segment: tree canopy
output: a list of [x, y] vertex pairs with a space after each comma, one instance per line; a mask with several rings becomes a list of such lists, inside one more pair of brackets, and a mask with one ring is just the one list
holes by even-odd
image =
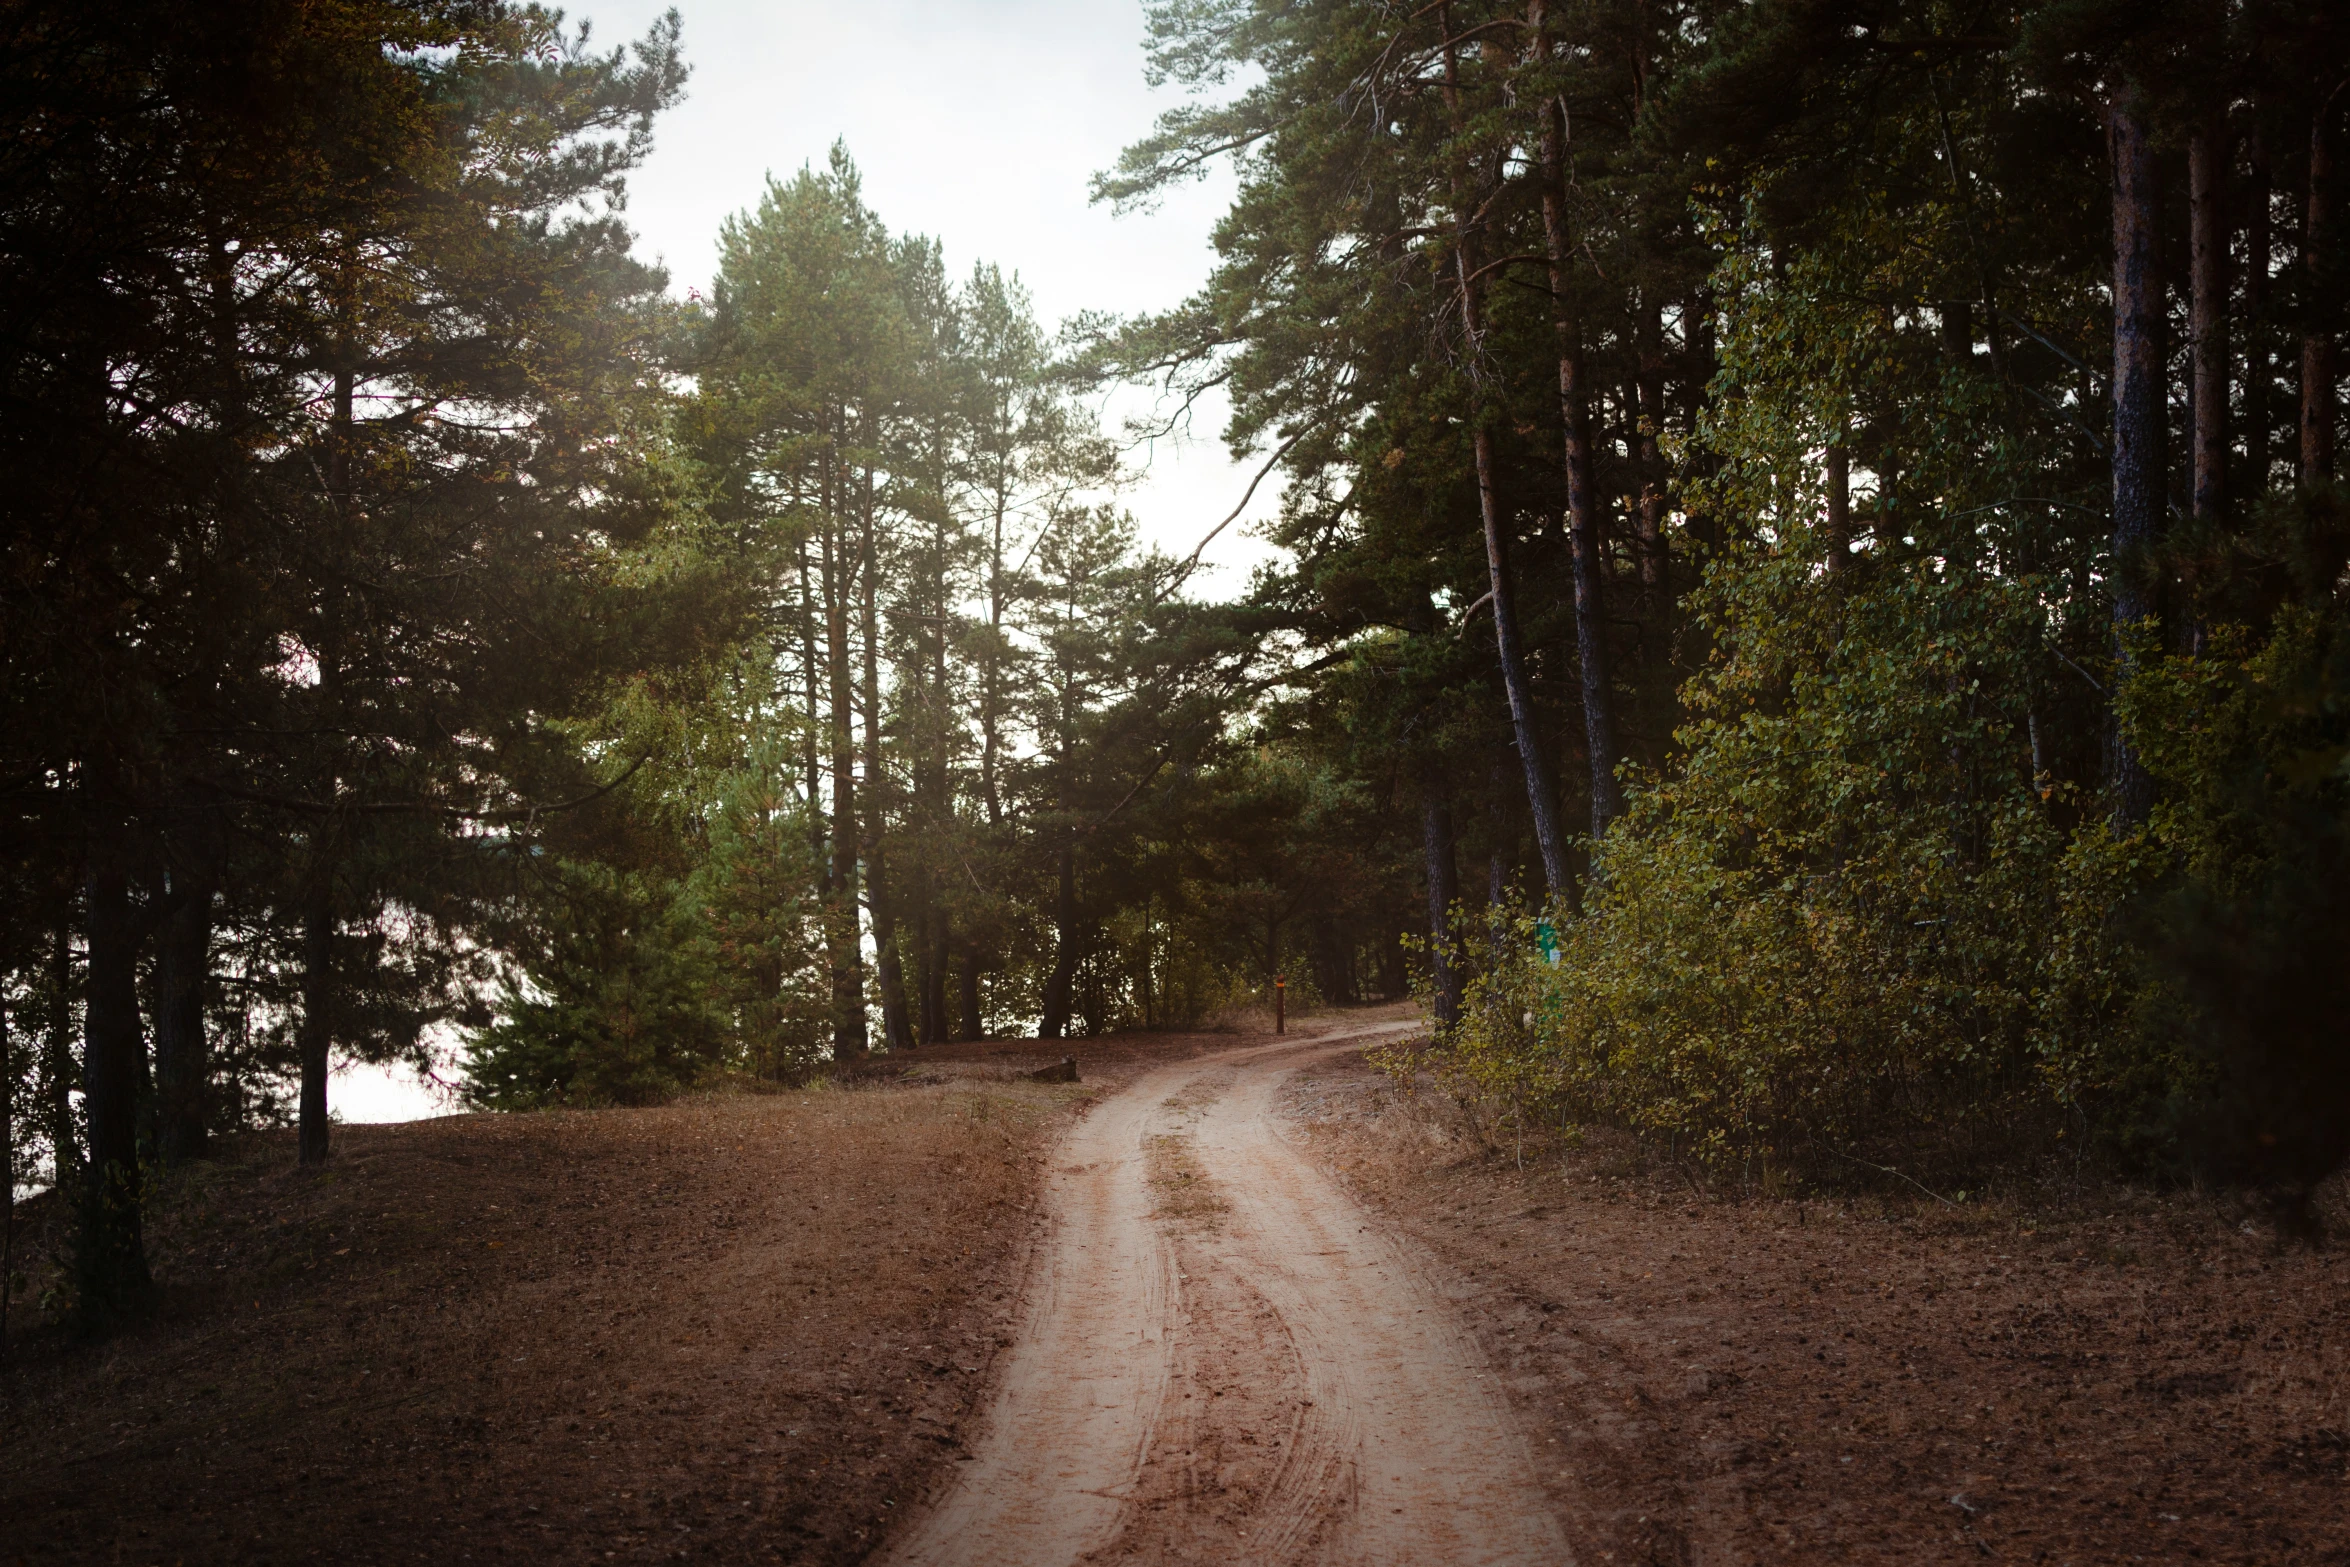
[[[2336, 159], [2350, 31], [2322, 4], [1649, 3], [1169, 0], [1148, 10], [1147, 72], [1187, 98], [1096, 181], [1099, 200], [1137, 206], [1222, 159], [1240, 181], [1201, 292], [1142, 319], [1046, 324], [1004, 264], [948, 275], [941, 245], [874, 212], [846, 147], [771, 179], [724, 228], [713, 297], [684, 303], [628, 251], [624, 183], [686, 79], [678, 20], [607, 53], [548, 10], [490, 0], [87, 10], [29, 0], [1, 9], [0, 265], [6, 448], [0, 766], [11, 816], [0, 981], [11, 1158], [79, 1191], [78, 1312], [94, 1326], [142, 1290], [141, 1183], [221, 1130], [291, 1119], [309, 1161], [329, 1156], [332, 1063], [463, 1052], [465, 1093], [487, 1108], [646, 1101], [731, 1075], [768, 1079], [947, 1040], [1189, 1024], [1264, 996], [1427, 998], [1440, 1071], [1522, 1116], [1619, 1125], [1725, 1170], [1849, 1175], [1899, 1143], [1978, 1163], [2072, 1150], [2272, 1186], [2293, 1211], [2350, 1150], [2350, 1067], [2338, 1044], [2350, 844], [2337, 349], [2345, 284]], [[1283, 482], [1274, 565], [1219, 601], [1123, 507], [1121, 433], [1095, 424], [1088, 393], [1115, 380], [1231, 398], [1233, 453]]]

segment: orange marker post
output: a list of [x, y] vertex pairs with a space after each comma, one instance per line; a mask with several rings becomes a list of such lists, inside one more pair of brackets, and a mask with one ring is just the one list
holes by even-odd
[[1285, 977], [1276, 976], [1274, 983], [1276, 1007], [1276, 1035], [1285, 1034]]

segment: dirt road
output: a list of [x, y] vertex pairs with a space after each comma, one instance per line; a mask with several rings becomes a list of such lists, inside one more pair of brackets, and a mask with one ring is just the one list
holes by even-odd
[[1021, 1324], [983, 1434], [930, 1507], [883, 1554], [901, 1567], [1049, 1567], [1082, 1561], [1317, 1563], [1551, 1564], [1571, 1560], [1501, 1393], [1463, 1326], [1399, 1245], [1280, 1132], [1274, 1109], [1281, 1080], [1312, 1061], [1411, 1023], [1293, 1040], [1152, 1070], [1100, 1105], [1060, 1146]]

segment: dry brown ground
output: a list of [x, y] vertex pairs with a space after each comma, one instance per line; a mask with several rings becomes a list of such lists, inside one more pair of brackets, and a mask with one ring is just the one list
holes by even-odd
[[2293, 1250], [2222, 1202], [2109, 1190], [1994, 1210], [1929, 1202], [1727, 1200], [1700, 1194], [1684, 1176], [1642, 1167], [1625, 1146], [1530, 1150], [1489, 1149], [1424, 1096], [1415, 1107], [1351, 1057], [1300, 1076], [1288, 1102], [1326, 1161], [1430, 1252], [1515, 1395], [1583, 1563], [2239, 1562], [2350, 1563], [2350, 1274], [2339, 1251]]
[[[20, 1314], [0, 1403], [0, 1563], [593, 1560], [856, 1561], [950, 1454], [1014, 1306], [1042, 1149], [1121, 1057], [1210, 1049], [1233, 1041], [1210, 1038], [1084, 1048], [1091, 1081], [1069, 1089], [1013, 1080], [1061, 1048], [997, 1044], [937, 1052], [908, 1079], [884, 1066], [854, 1089], [708, 1098], [659, 1109], [451, 1119], [343, 1130], [323, 1172], [298, 1171], [284, 1138], [259, 1139], [162, 1193], [149, 1236], [162, 1296], [154, 1320], [101, 1346], [82, 1346]], [[34, 1256], [59, 1216], [40, 1198], [25, 1213]]]

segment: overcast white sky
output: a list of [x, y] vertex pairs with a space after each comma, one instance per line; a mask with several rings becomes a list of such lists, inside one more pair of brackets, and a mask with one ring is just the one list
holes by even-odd
[[[786, 177], [844, 138], [864, 175], [867, 200], [892, 228], [939, 237], [951, 276], [987, 259], [1021, 275], [1048, 327], [1084, 309], [1133, 314], [1172, 306], [1200, 286], [1213, 260], [1208, 235], [1234, 189], [1225, 173], [1176, 194], [1155, 213], [1118, 217], [1088, 202], [1088, 181], [1178, 99], [1143, 82], [1141, 0], [677, 0], [691, 74], [686, 101], [657, 124], [655, 153], [631, 179], [629, 216], [641, 255], [667, 263], [676, 291], [709, 286], [722, 219], [757, 202], [768, 173]], [[1201, 408], [1194, 440], [1136, 454], [1149, 468], [1125, 499], [1148, 540], [1185, 554], [1238, 503], [1252, 468], [1234, 465], [1224, 453], [1221, 403]], [[404, 1120], [446, 1109], [405, 1072], [352, 1066], [334, 1078], [334, 1107], [348, 1121]], [[1211, 545], [1198, 590], [1234, 592], [1267, 550], [1243, 530], [1276, 509], [1276, 485], [1266, 484], [1242, 521]], [[665, 0], [573, 0], [570, 17], [589, 21], [601, 49], [640, 37], [669, 6]], [[1112, 428], [1133, 404], [1109, 410]]]

